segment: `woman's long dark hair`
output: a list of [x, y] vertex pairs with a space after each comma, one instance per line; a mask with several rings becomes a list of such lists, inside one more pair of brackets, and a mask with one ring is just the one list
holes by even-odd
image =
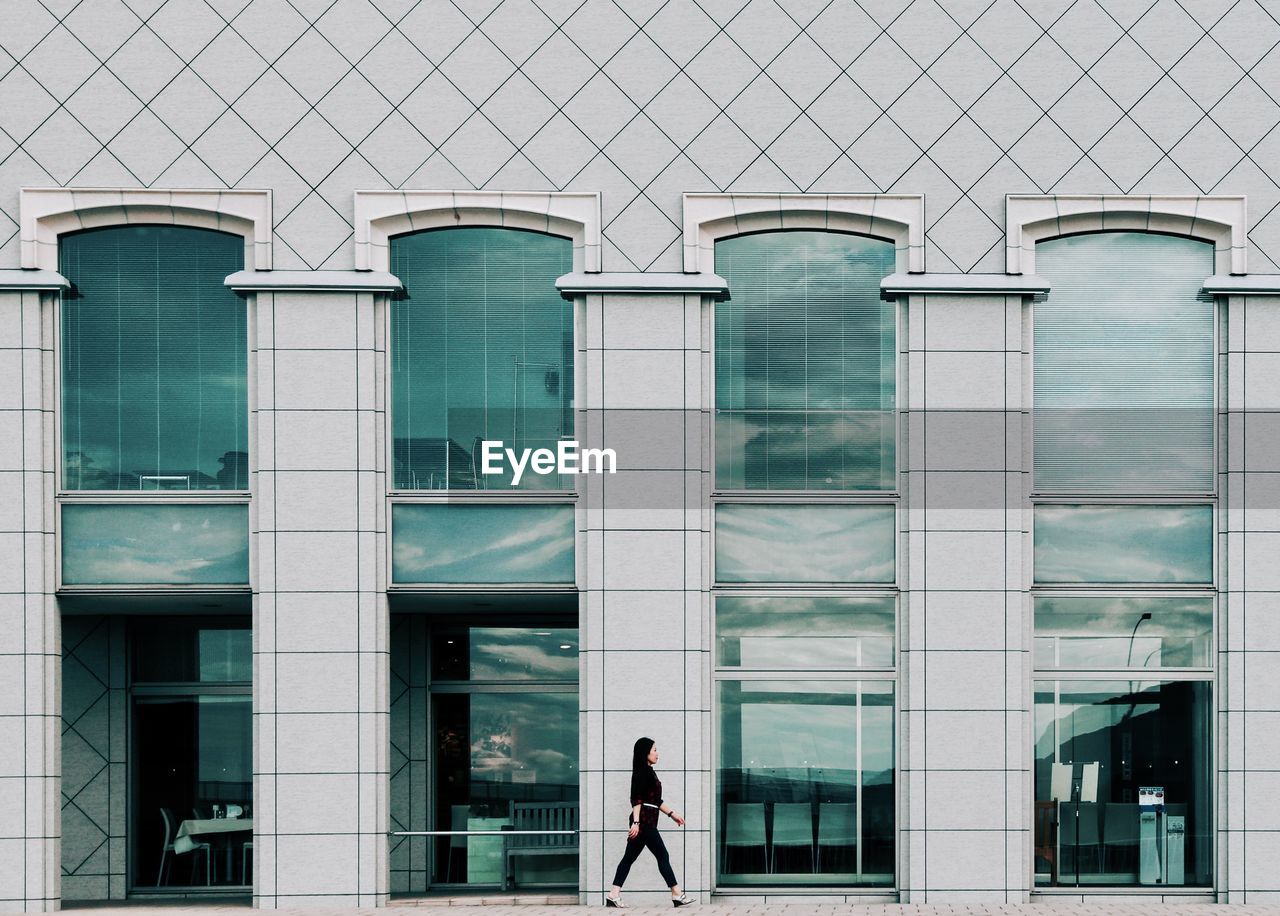
[[646, 737], [641, 737], [635, 743], [633, 750], [633, 757], [631, 787], [631, 798], [644, 798], [656, 778], [653, 768], [648, 762], [648, 756], [655, 743], [653, 739]]

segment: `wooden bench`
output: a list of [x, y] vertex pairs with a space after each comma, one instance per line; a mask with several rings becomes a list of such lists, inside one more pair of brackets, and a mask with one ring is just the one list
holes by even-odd
[[513, 831], [537, 830], [558, 831], [573, 831], [569, 833], [534, 835], [513, 835], [504, 839], [504, 889], [514, 885], [514, 867], [516, 857], [551, 855], [576, 855], [579, 849], [578, 826], [578, 804], [574, 802], [512, 802], [510, 815]]

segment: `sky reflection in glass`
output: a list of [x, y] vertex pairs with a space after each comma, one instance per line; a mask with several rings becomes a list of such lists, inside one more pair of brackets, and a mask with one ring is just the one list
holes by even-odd
[[523, 583], [572, 584], [575, 580], [574, 555], [574, 507], [566, 505], [433, 505], [401, 503], [392, 506], [392, 581], [396, 584], [474, 583], [478, 584]]
[[1036, 583], [1093, 583], [1210, 584], [1212, 580], [1212, 507], [1207, 505], [1177, 506], [1134, 505], [1116, 506], [1066, 505], [1039, 505], [1034, 512], [1034, 566]]
[[828, 504], [807, 505], [726, 503], [716, 507], [715, 569], [718, 582], [831, 583], [892, 583], [895, 577], [894, 532], [895, 511], [893, 505], [850, 505]]

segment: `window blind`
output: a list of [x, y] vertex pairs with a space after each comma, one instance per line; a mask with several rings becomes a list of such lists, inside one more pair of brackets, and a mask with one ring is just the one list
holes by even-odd
[[248, 489], [246, 303], [224, 285], [225, 277], [243, 267], [243, 238], [210, 230], [168, 226], [127, 226], [87, 231], [61, 238], [60, 269], [73, 285], [61, 306], [63, 488], [70, 490]]
[[732, 299], [715, 307], [716, 482], [720, 489], [892, 489], [894, 485], [895, 329], [893, 304], [880, 301], [879, 281], [894, 270], [894, 247], [887, 242], [847, 234], [801, 231], [740, 236], [716, 243], [716, 269], [727, 280]]
[[[507, 448], [553, 448], [558, 440], [573, 433], [573, 309], [556, 291], [555, 280], [572, 269], [572, 245], [568, 239], [518, 230], [491, 228], [459, 228], [423, 232], [392, 239], [392, 269], [405, 285], [405, 292], [392, 303], [392, 410], [395, 488], [406, 489], [509, 489], [510, 475], [481, 475], [480, 440], [501, 440]], [[569, 488], [558, 476], [525, 473], [519, 488]]]
[[1036, 489], [1041, 492], [1100, 493], [1207, 493], [1213, 491], [1214, 379], [1214, 305], [1197, 297], [1204, 281], [1213, 271], [1213, 246], [1196, 240], [1145, 233], [1103, 233], [1050, 240], [1037, 245], [1037, 271], [1053, 284], [1047, 301], [1034, 305], [1034, 469]]

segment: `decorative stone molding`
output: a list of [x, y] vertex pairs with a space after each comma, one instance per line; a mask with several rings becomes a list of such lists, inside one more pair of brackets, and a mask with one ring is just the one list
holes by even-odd
[[30, 270], [16, 269], [2, 269], [0, 273], [0, 291], [45, 291], [66, 289], [70, 286], [69, 282], [60, 274], [54, 271], [34, 269]]
[[272, 261], [272, 199], [270, 190], [189, 190], [44, 188], [20, 190], [20, 224], [21, 266], [26, 269], [58, 270], [58, 236], [85, 229], [134, 224], [163, 224], [220, 230], [245, 237], [245, 265], [269, 271]]
[[617, 272], [588, 274], [575, 272], [561, 276], [556, 282], [556, 287], [566, 299], [588, 294], [645, 294], [706, 295], [721, 300], [728, 299], [727, 283], [719, 276], [712, 274], [692, 275], [681, 273], [637, 272]]
[[570, 238], [573, 244], [573, 267], [576, 272], [599, 273], [601, 260], [601, 217], [600, 194], [595, 192], [449, 191], [355, 191], [355, 266], [360, 271], [390, 271], [390, 240], [393, 236], [430, 229], [473, 226], [503, 227], [535, 231]]
[[1247, 236], [1246, 199], [1242, 196], [1048, 195], [1006, 195], [1006, 272], [1011, 275], [1034, 274], [1036, 242], [1060, 236], [1103, 231], [1138, 231], [1180, 235], [1212, 242], [1215, 249], [1215, 273], [1237, 275], [1246, 273]]
[[684, 271], [688, 273], [715, 273], [714, 246], [718, 239], [749, 233], [774, 230], [821, 230], [847, 232], [879, 238], [894, 243], [896, 251], [896, 270], [901, 273], [922, 273], [924, 269], [924, 195], [864, 194], [833, 195], [817, 194], [763, 194], [685, 193], [683, 200], [683, 237]]
[[401, 282], [389, 273], [360, 271], [307, 271], [303, 270], [263, 271], [244, 270], [230, 275], [225, 279], [224, 284], [239, 293], [303, 291], [308, 292], [393, 292], [403, 288]]
[[939, 294], [952, 295], [1008, 295], [1041, 296], [1047, 293], [1050, 287], [1047, 281], [1037, 276], [1011, 276], [1003, 274], [972, 274], [950, 273], [928, 274], [910, 274], [894, 273], [881, 282], [882, 299], [903, 295]]
[[1211, 295], [1273, 296], [1280, 295], [1280, 274], [1254, 274], [1246, 276], [1214, 275], [1206, 280], [1203, 287], [1205, 293]]

